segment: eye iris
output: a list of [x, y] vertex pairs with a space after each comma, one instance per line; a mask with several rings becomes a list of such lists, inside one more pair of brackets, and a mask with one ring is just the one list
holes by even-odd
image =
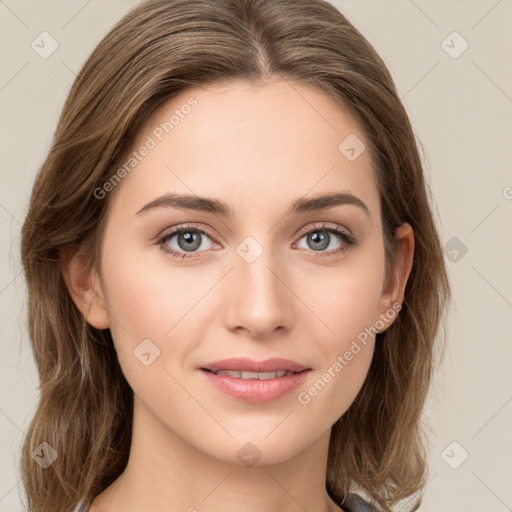
[[[189, 250], [194, 250], [200, 247], [201, 243], [200, 238], [200, 234], [196, 232], [190, 231], [186, 231], [178, 234], [178, 244], [180, 248], [186, 251]], [[181, 242], [186, 242], [186, 244], [192, 244], [192, 246], [190, 245], [183, 247]]]
[[[329, 246], [330, 238], [330, 234], [325, 231], [314, 231], [308, 235], [308, 243], [311, 242], [313, 243], [313, 250], [320, 250], [324, 249]], [[316, 243], [320, 245], [320, 247], [315, 247]]]

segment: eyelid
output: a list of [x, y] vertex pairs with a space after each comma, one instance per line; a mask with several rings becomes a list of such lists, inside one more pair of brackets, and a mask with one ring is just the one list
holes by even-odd
[[216, 237], [211, 229], [199, 223], [189, 223], [179, 224], [166, 229], [161, 232], [155, 239], [160, 239], [162, 238], [178, 232], [185, 231], [188, 229], [204, 233], [216, 241]]
[[331, 229], [342, 232], [345, 236], [355, 242], [354, 236], [352, 234], [349, 230], [343, 227], [338, 224], [327, 222], [320, 222], [318, 223], [314, 223], [313, 225], [309, 225], [300, 230], [297, 236], [299, 239], [306, 234], [312, 231], [317, 230], [327, 230]]

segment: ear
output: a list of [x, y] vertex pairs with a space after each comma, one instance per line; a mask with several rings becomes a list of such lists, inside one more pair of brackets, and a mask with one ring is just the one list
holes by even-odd
[[[414, 253], [414, 235], [412, 227], [407, 222], [397, 228], [394, 237], [394, 241], [396, 257], [396, 266], [392, 275], [387, 278], [381, 297], [379, 305], [379, 312], [382, 318], [390, 308], [396, 312], [397, 305], [403, 303], [406, 284], [409, 277], [412, 266]], [[397, 315], [393, 314], [383, 329], [378, 331], [381, 332], [388, 328], [393, 322]]]
[[87, 257], [87, 253], [80, 248], [74, 248], [61, 250], [59, 263], [61, 271], [71, 297], [77, 307], [82, 313], [90, 325], [99, 329], [105, 329], [109, 328], [111, 324], [106, 302], [98, 273], [91, 265]]

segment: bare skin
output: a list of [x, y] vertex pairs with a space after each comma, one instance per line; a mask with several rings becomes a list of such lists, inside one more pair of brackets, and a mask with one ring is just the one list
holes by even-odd
[[[89, 510], [95, 512], [203, 512], [330, 512], [343, 510], [328, 496], [325, 485], [329, 437], [332, 425], [345, 413], [364, 383], [374, 351], [374, 336], [332, 377], [332, 365], [349, 350], [358, 335], [384, 317], [390, 318], [380, 332], [391, 326], [390, 309], [401, 303], [412, 263], [414, 239], [411, 227], [404, 223], [394, 235], [399, 264], [390, 281], [385, 280], [380, 198], [367, 150], [351, 162], [337, 147], [351, 133], [368, 146], [365, 136], [354, 120], [316, 89], [277, 80], [258, 87], [241, 82], [185, 91], [157, 110], [137, 138], [134, 149], [140, 148], [155, 129], [193, 96], [198, 104], [167, 134], [113, 190], [99, 269], [87, 269], [78, 254], [63, 261], [62, 270], [74, 301], [94, 327], [110, 328], [123, 372], [135, 394], [133, 437], [128, 467], [114, 483], [95, 498]], [[199, 368], [218, 359], [245, 356], [259, 361], [274, 357], [289, 358], [311, 368], [302, 387], [275, 400], [257, 404], [245, 402], [217, 391]], [[235, 212], [232, 217], [210, 212], [160, 207], [137, 214], [146, 204], [168, 192], [220, 199]], [[341, 204], [319, 211], [285, 214], [293, 201], [335, 192], [353, 194], [365, 204], [368, 211], [355, 204]], [[177, 234], [160, 245], [156, 242], [172, 228], [185, 226], [202, 243], [190, 253]], [[143, 364], [133, 351], [147, 338], [161, 351], [150, 365]], [[308, 391], [331, 367], [331, 380], [307, 403], [300, 403], [298, 393]], [[257, 448], [259, 461], [250, 468], [236, 454], [249, 442]], [[306, 234], [313, 231], [328, 237], [326, 248], [318, 248]], [[337, 226], [357, 240], [354, 246], [326, 229]], [[238, 249], [263, 252], [252, 262], [245, 261]], [[164, 252], [164, 248], [189, 255], [183, 259]]]

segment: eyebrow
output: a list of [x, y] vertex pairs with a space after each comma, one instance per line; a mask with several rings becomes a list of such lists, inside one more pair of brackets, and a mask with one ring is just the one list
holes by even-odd
[[[160, 208], [174, 208], [184, 210], [190, 210], [203, 212], [207, 212], [229, 217], [234, 215], [234, 210], [226, 203], [221, 200], [193, 195], [171, 194], [166, 194], [151, 201], [141, 208], [136, 214], [139, 215]], [[353, 205], [360, 208], [371, 218], [369, 210], [365, 203], [360, 199], [350, 193], [340, 192], [342, 193], [330, 193], [308, 198], [301, 197], [293, 202], [286, 212], [285, 215], [322, 211], [340, 205]]]

